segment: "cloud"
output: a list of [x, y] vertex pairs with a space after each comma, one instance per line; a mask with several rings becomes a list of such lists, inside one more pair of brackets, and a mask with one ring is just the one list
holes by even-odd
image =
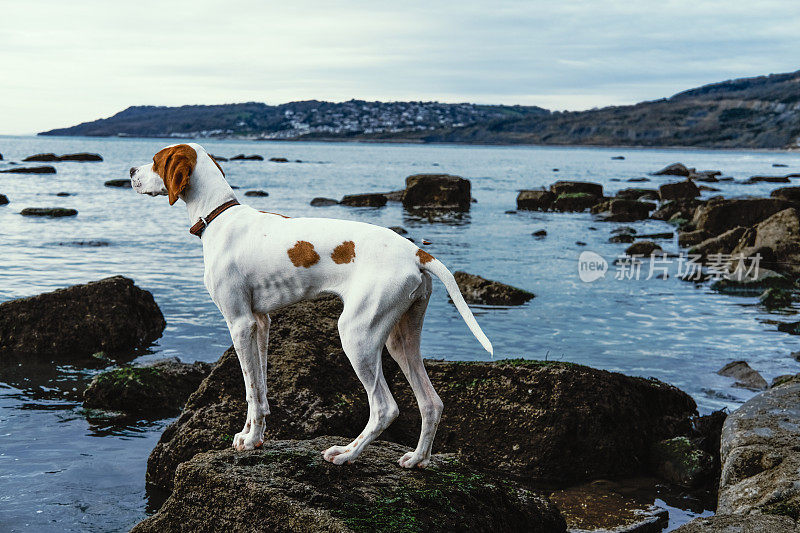
[[781, 1], [750, 3], [711, 1], [510, 1], [353, 1], [239, 2], [227, 1], [159, 2], [144, 0], [122, 4], [93, 0], [70, 3], [54, 0], [7, 4], [0, 26], [3, 82], [0, 86], [0, 133], [29, 133], [108, 116], [128, 106], [144, 104], [170, 105], [256, 101], [275, 103], [301, 99], [345, 100], [350, 99], [470, 101], [482, 103], [533, 104], [555, 109], [580, 109], [663, 97], [694, 86], [730, 78], [796, 70], [796, 28], [800, 26], [800, 4]]

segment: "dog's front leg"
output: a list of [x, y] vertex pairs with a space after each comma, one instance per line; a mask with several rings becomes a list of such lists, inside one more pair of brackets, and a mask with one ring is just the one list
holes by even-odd
[[248, 405], [246, 422], [242, 431], [234, 436], [233, 447], [238, 450], [251, 450], [262, 445], [265, 426], [265, 416], [270, 413], [266, 395], [266, 370], [262, 364], [259, 352], [259, 340], [263, 340], [263, 348], [266, 353], [266, 339], [255, 316], [250, 315], [238, 317], [228, 320], [228, 325], [243, 374], [246, 392], [246, 400]]

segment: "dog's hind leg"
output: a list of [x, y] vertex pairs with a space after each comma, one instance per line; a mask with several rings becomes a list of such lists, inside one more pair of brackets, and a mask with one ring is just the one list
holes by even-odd
[[419, 406], [422, 422], [420, 437], [415, 450], [404, 455], [399, 461], [400, 466], [407, 468], [417, 467], [422, 468], [426, 467], [430, 460], [432, 446], [443, 409], [443, 403], [434, 389], [425, 369], [420, 350], [420, 339], [423, 322], [431, 291], [431, 278], [427, 273], [423, 273], [423, 282], [418, 291], [419, 295], [409, 308], [400, 318], [392, 330], [386, 342], [387, 349], [400, 367], [410, 384]]
[[336, 464], [350, 463], [356, 459], [367, 445], [380, 435], [398, 415], [398, 407], [389, 389], [383, 374], [381, 359], [383, 346], [393, 325], [404, 309], [396, 310], [397, 301], [407, 300], [407, 293], [401, 296], [387, 293], [381, 294], [376, 287], [367, 287], [369, 293], [362, 298], [357, 298], [352, 295], [346, 296], [344, 310], [339, 320], [339, 330], [343, 348], [355, 371], [366, 390], [369, 403], [370, 414], [368, 422], [362, 433], [347, 446], [333, 446], [322, 452], [325, 459]]

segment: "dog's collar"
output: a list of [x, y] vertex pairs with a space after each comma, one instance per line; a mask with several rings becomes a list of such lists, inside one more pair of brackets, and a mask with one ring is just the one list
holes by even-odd
[[233, 206], [240, 205], [237, 200], [231, 200], [214, 209], [205, 217], [200, 217], [198, 221], [190, 228], [189, 232], [194, 235], [200, 238], [208, 225], [217, 217], [225, 211]]

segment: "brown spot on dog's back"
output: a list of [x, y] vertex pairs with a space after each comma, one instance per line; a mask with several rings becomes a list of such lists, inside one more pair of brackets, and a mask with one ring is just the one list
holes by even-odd
[[355, 245], [353, 241], [346, 241], [334, 248], [331, 257], [336, 264], [344, 264], [352, 262], [355, 257]]
[[298, 241], [295, 245], [287, 251], [287, 253], [294, 266], [308, 268], [317, 263], [320, 259], [319, 254], [314, 250], [314, 246], [310, 242], [304, 241]]
[[416, 255], [418, 258], [421, 264], [424, 264], [433, 260], [435, 258], [430, 254], [421, 249], [417, 249]]

